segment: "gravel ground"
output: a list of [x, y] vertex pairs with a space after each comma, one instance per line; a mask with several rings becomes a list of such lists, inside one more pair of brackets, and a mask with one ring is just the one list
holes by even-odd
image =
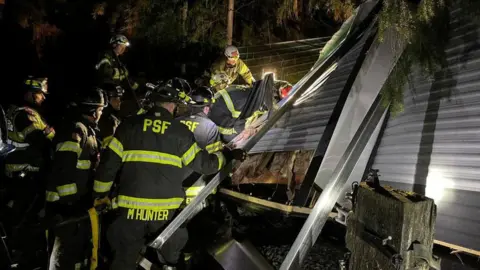
[[[342, 247], [338, 247], [328, 243], [323, 242], [321, 243], [317, 243], [312, 249], [306, 258], [301, 268], [307, 270], [326, 269], [324, 270], [331, 269], [340, 269], [339, 262], [344, 256], [344, 251]], [[275, 269], [279, 269], [291, 246], [289, 245], [274, 246], [270, 245], [258, 247], [258, 249], [262, 255], [266, 258]]]

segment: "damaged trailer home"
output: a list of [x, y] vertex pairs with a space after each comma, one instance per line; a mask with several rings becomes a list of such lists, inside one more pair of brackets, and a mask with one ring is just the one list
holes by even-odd
[[[337, 201], [337, 208], [350, 208], [351, 204], [344, 194], [352, 190], [352, 183], [362, 181], [370, 169], [379, 169], [380, 184], [425, 195], [435, 200], [437, 215], [434, 237], [435, 243], [455, 250], [480, 256], [480, 220], [479, 216], [480, 168], [479, 155], [480, 129], [480, 46], [480, 31], [478, 25], [459, 16], [456, 9], [452, 14], [449, 44], [446, 51], [448, 65], [432, 78], [426, 78], [414, 71], [410, 76], [411, 82], [405, 86], [404, 111], [394, 116], [385, 112], [352, 170]], [[290, 215], [307, 216], [329, 181], [336, 166], [380, 91], [402, 50], [401, 46], [395, 48], [387, 38], [382, 44], [377, 41], [375, 27], [367, 26], [365, 32], [341, 59], [309, 88], [295, 104], [253, 148], [249, 153], [249, 158], [234, 171], [231, 184], [220, 190], [221, 195], [255, 211], [259, 209], [277, 211]], [[368, 15], [358, 13], [353, 26], [364, 19]]]

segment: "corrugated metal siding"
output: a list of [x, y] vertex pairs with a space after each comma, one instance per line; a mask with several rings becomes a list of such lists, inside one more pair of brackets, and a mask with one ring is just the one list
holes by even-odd
[[348, 77], [365, 42], [365, 38], [362, 38], [360, 42], [346, 55], [339, 61], [337, 69], [333, 72], [321, 88], [317, 87], [306, 100], [297, 105], [283, 116], [277, 123], [255, 146], [249, 153], [268, 152], [301, 150], [314, 150], [317, 146], [334, 108], [342, 91]]
[[275, 43], [259, 46], [239, 47], [240, 55], [252, 72], [256, 79], [260, 79], [262, 75], [263, 69], [276, 70], [276, 78], [278, 79], [296, 82], [297, 79], [300, 78], [308, 72], [318, 58], [320, 50], [331, 37], [322, 37], [318, 38], [292, 41]]
[[479, 27], [468, 22], [461, 21], [454, 13], [452, 18], [458, 18], [452, 24], [451, 40], [447, 51], [448, 68], [439, 73], [431, 80], [426, 80], [417, 75], [413, 77], [413, 87], [406, 88], [405, 109], [403, 113], [389, 120], [372, 167], [379, 170], [384, 184], [391, 185], [402, 189], [420, 191], [435, 199], [438, 207], [438, 213], [436, 231], [436, 239], [473, 249], [480, 250], [480, 34]]

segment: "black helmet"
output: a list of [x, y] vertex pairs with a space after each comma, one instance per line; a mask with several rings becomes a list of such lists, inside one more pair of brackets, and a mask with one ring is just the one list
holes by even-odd
[[191, 93], [192, 89], [189, 84], [186, 80], [181, 78], [176, 77], [172, 79], [171, 79], [166, 82], [166, 84], [169, 84], [173, 87], [178, 89], [188, 95], [189, 94]]
[[29, 76], [24, 82], [24, 91], [26, 92], [47, 94], [47, 78], [35, 78], [31, 76]]
[[80, 96], [79, 100], [76, 103], [81, 112], [86, 114], [90, 114], [96, 111], [98, 107], [106, 107], [108, 103], [108, 99], [107, 96], [103, 90], [99, 88], [96, 88]]
[[[151, 102], [170, 102], [177, 103], [192, 104], [194, 103], [188, 95], [183, 89], [189, 89], [190, 87], [186, 81], [182, 79], [175, 78], [164, 83], [161, 83], [157, 85], [147, 84], [147, 88], [148, 87], [152, 89], [147, 93], [146, 98]], [[178, 87], [179, 85], [183, 85], [183, 87]]]
[[102, 87], [102, 88], [106, 93], [109, 98], [116, 97], [122, 97], [125, 92], [125, 90], [120, 86], [113, 84], [104, 84]]
[[203, 86], [195, 89], [194, 89], [190, 95], [192, 99], [195, 104], [192, 106], [207, 106], [212, 104], [213, 102], [213, 94], [212, 90], [208, 87]]

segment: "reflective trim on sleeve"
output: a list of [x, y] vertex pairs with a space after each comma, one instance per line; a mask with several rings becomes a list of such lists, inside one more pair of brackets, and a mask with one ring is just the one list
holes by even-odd
[[[200, 191], [205, 187], [203, 186], [194, 186], [190, 187], [185, 190], [186, 196], [190, 197], [194, 197], [198, 195]], [[216, 192], [216, 187], [212, 192], [211, 194], [215, 194]]]
[[6, 164], [5, 167], [5, 171], [8, 173], [18, 172], [23, 171], [34, 172], [38, 172], [40, 168], [38, 167], [34, 167], [29, 164]]
[[53, 140], [54, 136], [55, 136], [55, 132], [51, 132], [47, 134], [46, 135], [47, 139], [52, 140]]
[[224, 135], [230, 135], [237, 134], [237, 131], [233, 128], [226, 128], [218, 126], [219, 133], [220, 133]]
[[146, 110], [142, 108], [135, 114], [139, 115], [147, 113], [146, 112]]
[[114, 152], [121, 158], [123, 157], [123, 144], [116, 138], [114, 136], [108, 145], [109, 148]]
[[60, 198], [58, 193], [57, 192], [47, 191], [46, 192], [46, 200], [47, 202], [51, 202], [58, 201]]
[[63, 152], [73, 152], [77, 154], [79, 157], [82, 151], [82, 150], [78, 142], [66, 141], [65, 142], [57, 144], [56, 149], [56, 151]]
[[108, 60], [110, 59], [104, 58], [94, 67], [98, 70], [103, 64], [107, 64], [111, 65], [111, 62]]
[[212, 154], [215, 154], [217, 156], [218, 160], [218, 170], [220, 170], [225, 164], [225, 155], [224, 157], [223, 153], [219, 152], [216, 152]]
[[103, 182], [98, 180], [94, 180], [93, 190], [96, 192], [97, 192], [101, 193], [110, 191], [112, 184], [113, 186], [113, 181], [107, 182]]
[[241, 113], [240, 111], [236, 111], [232, 100], [230, 96], [226, 90], [220, 90], [218, 93], [222, 96], [228, 109], [231, 113], [233, 118], [237, 118], [239, 117]]
[[181, 159], [184, 165], [186, 166], [191, 163], [194, 159], [198, 152], [202, 151], [202, 149], [196, 144], [198, 143], [195, 143], [183, 154]]
[[220, 141], [213, 143], [206, 146], [206, 150], [210, 153], [213, 153], [219, 151], [223, 149], [223, 143]]
[[91, 161], [89, 160], [78, 160], [77, 163], [76, 168], [78, 169], [85, 170], [89, 170], [91, 166]]
[[76, 183], [71, 183], [73, 184], [68, 184], [60, 186], [56, 186], [58, 187], [56, 188], [59, 196], [62, 197], [75, 194], [77, 193], [77, 187]]
[[[152, 151], [136, 150], [130, 150], [124, 152], [122, 160], [124, 162], [143, 162], [160, 164], [176, 166], [177, 167], [182, 168], [182, 160], [177, 156], [165, 153]], [[113, 139], [112, 142], [110, 145], [113, 143]]]
[[119, 195], [117, 201], [119, 207], [134, 209], [162, 210], [174, 209], [178, 209], [181, 205], [184, 199], [185, 198], [178, 198], [158, 199], [142, 198]]
[[113, 135], [112, 135], [105, 137], [102, 141], [102, 148], [106, 148], [112, 140], [113, 139]]
[[115, 68], [113, 69], [114, 71], [113, 79], [115, 79], [119, 80], [120, 78], [120, 72], [118, 68]]

